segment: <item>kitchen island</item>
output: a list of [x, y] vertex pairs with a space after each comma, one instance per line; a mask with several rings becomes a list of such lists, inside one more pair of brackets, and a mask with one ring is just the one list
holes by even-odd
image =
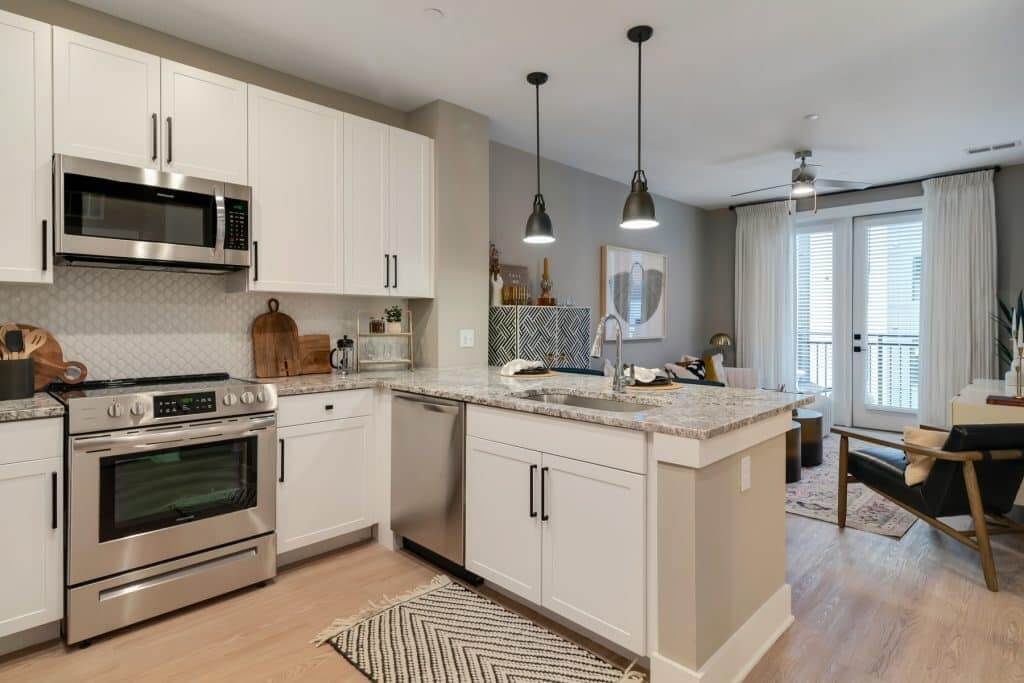
[[[505, 379], [493, 367], [307, 376], [274, 380], [282, 397], [352, 390], [374, 389], [378, 461], [378, 539], [390, 546], [390, 391], [402, 391], [467, 402], [466, 487], [466, 567], [502, 591], [625, 652], [647, 658], [654, 682], [741, 679], [792, 621], [789, 586], [785, 583], [784, 440], [793, 408], [810, 403], [813, 397], [786, 393], [685, 385], [674, 391], [611, 393], [606, 378], [573, 374]], [[545, 394], [630, 402], [630, 406], [609, 410], [542, 400]], [[533, 486], [539, 471], [539, 490], [547, 486], [548, 507], [535, 515]]]

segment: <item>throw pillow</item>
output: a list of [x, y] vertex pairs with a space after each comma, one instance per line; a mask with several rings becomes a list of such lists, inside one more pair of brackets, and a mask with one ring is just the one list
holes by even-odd
[[679, 365], [694, 375], [698, 379], [703, 381], [706, 377], [706, 368], [704, 360], [687, 356], [684, 356]]
[[[923, 482], [928, 476], [936, 460], [932, 457], [904, 451], [909, 463], [905, 471], [905, 483], [909, 486], [914, 486]], [[911, 445], [932, 448], [942, 448], [948, 436], [946, 432], [909, 427], [904, 427], [904, 442]]]
[[724, 358], [723, 354], [706, 355], [703, 359], [706, 373], [705, 379], [722, 383], [727, 386], [726, 374], [724, 367]]

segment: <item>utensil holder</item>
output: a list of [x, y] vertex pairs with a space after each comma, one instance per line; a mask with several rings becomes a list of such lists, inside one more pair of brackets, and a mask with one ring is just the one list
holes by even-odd
[[5, 400], [31, 398], [34, 394], [34, 364], [32, 358], [16, 360], [0, 360], [0, 400]]

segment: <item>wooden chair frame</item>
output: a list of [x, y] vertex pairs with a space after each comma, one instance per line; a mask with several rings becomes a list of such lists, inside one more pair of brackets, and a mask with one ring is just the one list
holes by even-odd
[[[987, 522], [975, 469], [974, 462], [985, 459], [986, 455], [978, 451], [956, 452], [907, 444], [900, 438], [886, 438], [856, 429], [835, 427], [831, 431], [841, 436], [840, 447], [837, 509], [838, 526], [845, 529], [847, 510], [847, 488], [849, 483], [858, 483], [857, 479], [848, 473], [849, 438], [856, 440], [948, 461], [960, 462], [973, 524], [973, 528], [964, 531], [960, 531], [895, 499], [881, 491], [872, 490], [942, 532], [978, 553], [987, 587], [994, 592], [998, 592], [998, 581], [990, 541], [992, 535], [1012, 533], [1024, 533], [1024, 526], [1002, 515], [990, 515]], [[1019, 451], [998, 451], [990, 454], [991, 460], [1005, 460], [1021, 458]]]

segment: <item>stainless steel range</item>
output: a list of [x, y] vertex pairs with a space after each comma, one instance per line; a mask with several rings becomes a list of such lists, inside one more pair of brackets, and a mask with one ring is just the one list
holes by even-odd
[[221, 374], [97, 382], [55, 388], [53, 394], [67, 406], [66, 616], [65, 639], [70, 644], [272, 577], [276, 574], [275, 516], [276, 386], [245, 383]]

